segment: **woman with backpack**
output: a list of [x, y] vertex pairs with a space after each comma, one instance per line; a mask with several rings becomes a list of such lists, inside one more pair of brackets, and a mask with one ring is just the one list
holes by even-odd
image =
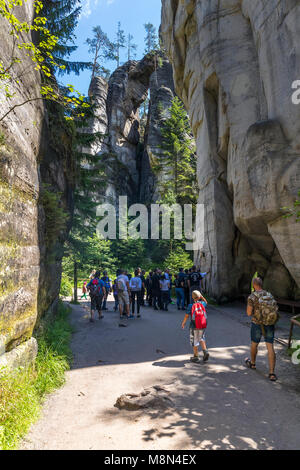
[[143, 284], [139, 272], [138, 268], [135, 272], [135, 276], [130, 279], [130, 287], [131, 295], [132, 311], [132, 315], [128, 318], [134, 318], [135, 310], [135, 301], [137, 304], [137, 318], [140, 318], [140, 311], [142, 291]]
[[103, 319], [102, 308], [102, 304], [103, 298], [106, 294], [106, 291], [104, 282], [100, 279], [100, 271], [96, 271], [94, 278], [91, 280], [87, 286], [91, 300], [91, 313], [90, 322], [94, 322], [94, 312], [98, 310], [99, 319]]

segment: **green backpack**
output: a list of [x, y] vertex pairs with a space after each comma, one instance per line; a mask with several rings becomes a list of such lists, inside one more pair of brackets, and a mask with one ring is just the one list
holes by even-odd
[[264, 291], [263, 293], [255, 292], [254, 296], [255, 295], [258, 301], [259, 316], [256, 318], [259, 324], [267, 326], [275, 325], [279, 321], [278, 307], [277, 303], [273, 296], [268, 292]]

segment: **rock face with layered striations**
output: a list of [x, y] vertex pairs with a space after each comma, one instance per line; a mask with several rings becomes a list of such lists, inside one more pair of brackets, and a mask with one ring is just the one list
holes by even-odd
[[[129, 61], [117, 69], [112, 75], [108, 83], [102, 77], [95, 77], [90, 84], [89, 94], [95, 104], [95, 117], [92, 121], [88, 132], [100, 132], [103, 136], [96, 144], [92, 151], [103, 156], [102, 160], [107, 178], [107, 186], [103, 195], [105, 201], [115, 203], [119, 195], [128, 195], [128, 203], [145, 202], [153, 202], [156, 197], [156, 177], [152, 170], [153, 160], [161, 154], [160, 148], [162, 137], [160, 131], [162, 123], [166, 118], [174, 96], [174, 89], [171, 64], [164, 58], [158, 59], [157, 55], [147, 55], [140, 61]], [[140, 108], [150, 93], [150, 101], [145, 136], [141, 139], [140, 130]]]
[[[58, 144], [54, 142], [49, 134], [49, 123], [51, 116], [46, 113], [43, 102], [39, 100], [30, 102], [16, 108], [3, 119], [4, 114], [13, 106], [35, 96], [39, 97], [39, 91], [41, 84], [40, 76], [34, 69], [33, 62], [21, 51], [21, 68], [26, 71], [19, 83], [14, 85], [14, 95], [9, 103], [0, 91], [0, 273], [0, 367], [24, 365], [32, 360], [36, 356], [37, 346], [32, 334], [39, 316], [50, 307], [55, 305], [58, 297], [60, 281], [61, 248], [63, 240], [63, 233], [61, 240], [57, 240], [56, 247], [47, 245], [46, 218], [41, 196], [43, 182], [49, 184], [52, 191], [59, 191], [62, 205], [67, 209], [72, 207], [72, 190], [67, 178], [68, 166], [68, 150], [62, 155], [60, 145], [61, 139], [69, 140], [61, 127], [57, 131]], [[11, 40], [4, 20], [2, 18], [0, 33], [0, 54], [4, 64], [9, 64], [11, 47]], [[22, 8], [24, 20], [30, 21], [33, 14], [33, 1], [27, 1]]]
[[300, 297], [300, 224], [293, 218], [283, 219], [281, 207], [292, 206], [300, 186], [300, 107], [292, 104], [292, 82], [300, 78], [300, 6], [298, 1], [258, 0], [163, 0], [162, 21], [162, 37], [173, 66], [176, 91], [182, 98], [188, 110], [197, 144], [198, 162], [199, 202], [205, 204], [205, 220], [203, 229], [204, 241], [197, 247], [196, 258], [203, 270], [212, 269], [206, 282], [210, 294], [220, 299], [248, 292], [251, 277], [257, 271], [264, 276], [265, 286], [279, 297]]
[[140, 199], [146, 203], [156, 202], [159, 198], [158, 191], [158, 180], [160, 181], [164, 178], [164, 174], [154, 175], [153, 168], [162, 155], [161, 145], [162, 143], [162, 136], [161, 132], [164, 122], [169, 116], [169, 110], [172, 105], [172, 102], [175, 96], [172, 67], [169, 61], [164, 57], [158, 61], [158, 66], [151, 76], [149, 85], [150, 95], [148, 118], [144, 141], [144, 151], [141, 163], [141, 190]]

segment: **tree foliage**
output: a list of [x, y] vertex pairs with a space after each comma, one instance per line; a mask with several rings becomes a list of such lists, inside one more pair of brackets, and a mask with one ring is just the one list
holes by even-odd
[[75, 44], [75, 31], [82, 8], [80, 5], [80, 1], [68, 0], [43, 0], [43, 12], [47, 19], [47, 26], [50, 33], [58, 38], [58, 40], [52, 52], [54, 58], [57, 64], [64, 67], [58, 69], [58, 75], [74, 72], [77, 76], [82, 71], [91, 68], [92, 64], [90, 62], [74, 61], [69, 60], [70, 55], [76, 51], [77, 47]]
[[159, 47], [159, 43], [157, 33], [155, 26], [151, 23], [145, 23], [144, 26], [146, 33], [145, 40], [145, 54], [148, 54], [158, 49]]
[[120, 65], [120, 59], [121, 49], [125, 49], [126, 47], [126, 38], [124, 30], [121, 29], [121, 22], [118, 22], [118, 26], [116, 36], [116, 40], [113, 46], [114, 53], [115, 55], [115, 59], [117, 63], [117, 67], [121, 66]]
[[93, 37], [85, 40], [89, 47], [89, 53], [93, 54], [92, 73], [92, 78], [96, 76], [101, 76], [107, 79], [110, 74], [109, 70], [103, 66], [103, 62], [105, 62], [108, 60], [115, 60], [115, 46], [109, 39], [106, 33], [102, 29], [100, 25], [93, 27]]
[[132, 34], [128, 34], [127, 39], [127, 47], [128, 61], [129, 61], [136, 58], [138, 45], [133, 42], [134, 38]]
[[[0, 0], [0, 15], [3, 19], [3, 24], [7, 26], [11, 40], [11, 49], [9, 53], [9, 58], [5, 61], [0, 58], [0, 87], [4, 92], [4, 98], [9, 109], [0, 116], [0, 122], [4, 120], [13, 110], [29, 102], [39, 100], [51, 100], [59, 103], [66, 109], [66, 119], [72, 119], [72, 113], [79, 105], [83, 107], [88, 105], [84, 103], [84, 98], [82, 94], [71, 85], [66, 86], [63, 93], [58, 86], [53, 76], [53, 72], [66, 69], [64, 65], [57, 62], [53, 53], [58, 44], [58, 37], [53, 34], [46, 26], [47, 20], [46, 16], [39, 16], [44, 6], [41, 2], [37, 0], [34, 4], [35, 17], [31, 23], [17, 19], [21, 16], [24, 0]], [[25, 74], [31, 73], [40, 72], [42, 77], [42, 83], [38, 95], [32, 94], [31, 90], [29, 96], [20, 102], [13, 102], [16, 95], [16, 88], [20, 83]], [[40, 39], [33, 41], [33, 37]], [[30, 59], [28, 64], [27, 56]]]
[[156, 162], [155, 171], [165, 175], [159, 186], [159, 191], [163, 203], [167, 196], [169, 200], [173, 193], [175, 203], [186, 204], [192, 204], [197, 202], [198, 192], [196, 173], [196, 165], [195, 144], [191, 132], [188, 116], [179, 98], [175, 97], [169, 112], [169, 116], [163, 124], [161, 132], [163, 139], [161, 146], [162, 156]]

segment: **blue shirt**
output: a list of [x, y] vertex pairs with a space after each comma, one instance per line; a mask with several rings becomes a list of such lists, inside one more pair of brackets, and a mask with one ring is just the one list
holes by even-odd
[[134, 292], [140, 291], [142, 288], [142, 281], [140, 277], [134, 277], [130, 279], [130, 289]]
[[98, 280], [98, 285], [100, 285], [102, 292], [103, 294], [103, 287], [105, 287], [105, 283], [100, 279], [99, 278], [95, 278], [93, 279], [88, 283], [87, 287], [90, 287], [92, 284], [94, 280]]

